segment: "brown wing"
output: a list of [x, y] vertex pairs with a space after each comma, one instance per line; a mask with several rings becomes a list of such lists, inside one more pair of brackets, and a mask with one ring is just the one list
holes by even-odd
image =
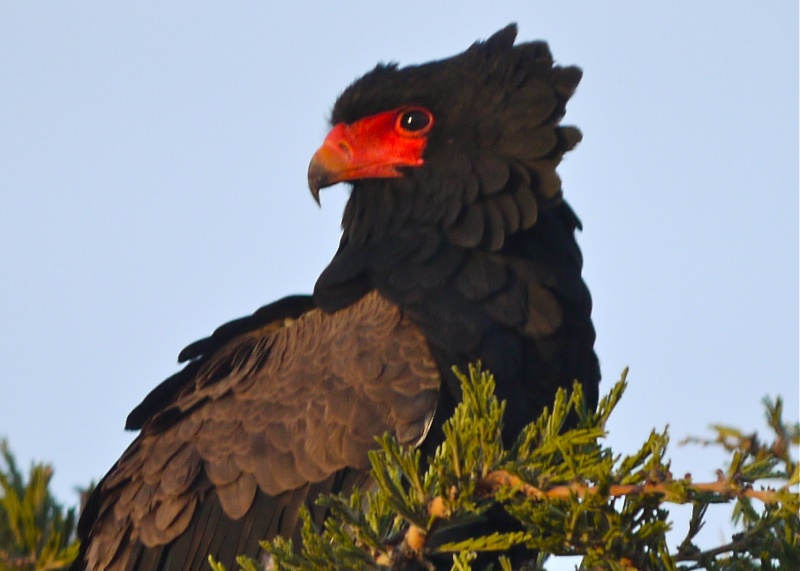
[[296, 319], [268, 325], [236, 337], [221, 348], [196, 373], [193, 385], [177, 392], [172, 403], [146, 422], [142, 432], [100, 484], [96, 517], [85, 539], [85, 566], [89, 569], [190, 569], [204, 566], [207, 554], [234, 556], [247, 550], [254, 556], [260, 539], [295, 534], [298, 507], [321, 492], [353, 487], [365, 479], [363, 472], [368, 466], [367, 451], [375, 446], [374, 437], [388, 431], [407, 444], [423, 439], [435, 409], [441, 379], [422, 332], [408, 321], [399, 309], [374, 292], [347, 308], [330, 315], [315, 308]]

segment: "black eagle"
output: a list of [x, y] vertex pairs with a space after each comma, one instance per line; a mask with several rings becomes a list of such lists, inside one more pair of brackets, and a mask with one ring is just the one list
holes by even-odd
[[319, 523], [326, 515], [314, 499], [321, 493], [345, 492], [368, 483], [368, 451], [376, 446], [375, 437], [387, 432], [429, 454], [442, 439], [441, 426], [460, 399], [460, 387], [450, 368], [479, 361], [496, 376], [498, 396], [508, 402], [503, 437], [508, 443], [553, 400], [556, 390], [579, 379], [592, 406], [596, 405], [599, 374], [589, 292], [581, 276], [582, 258], [574, 236], [581, 223], [563, 198], [556, 165], [582, 138], [577, 128], [560, 125], [566, 104], [582, 77], [579, 68], [556, 66], [545, 42], [514, 44], [517, 26], [511, 25], [454, 57], [417, 66], [380, 65], [345, 89], [333, 108], [330, 133], [312, 159], [307, 179], [316, 200], [321, 188], [345, 180], [353, 186], [343, 217], [340, 247], [309, 295], [287, 297], [226, 325], [180, 352], [185, 368], [154, 389], [128, 417], [126, 427], [141, 432], [96, 488], [86, 506], [78, 529], [83, 544], [73, 570], [205, 570], [209, 553], [233, 570], [237, 554], [259, 555], [259, 541], [277, 536], [299, 537], [298, 511], [305, 504]]

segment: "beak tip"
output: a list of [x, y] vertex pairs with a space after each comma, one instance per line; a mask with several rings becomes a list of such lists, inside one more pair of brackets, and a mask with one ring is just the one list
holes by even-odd
[[331, 184], [330, 175], [326, 168], [322, 165], [315, 155], [310, 162], [307, 175], [308, 185], [315, 202], [320, 206], [321, 205], [319, 196], [321, 189], [330, 185]]

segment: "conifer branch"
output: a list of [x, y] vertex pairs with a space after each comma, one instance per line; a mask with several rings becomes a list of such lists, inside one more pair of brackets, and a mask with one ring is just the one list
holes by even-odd
[[[493, 496], [503, 488], [511, 488], [523, 494], [532, 500], [565, 499], [574, 496], [581, 499], [594, 495], [609, 498], [652, 494], [662, 496], [668, 501], [674, 503], [685, 503], [693, 501], [695, 495], [712, 493], [719, 496], [718, 501], [725, 501], [734, 498], [742, 499], [746, 498], [759, 500], [766, 504], [780, 502], [781, 498], [778, 491], [769, 489], [763, 490], [754, 490], [751, 485], [743, 486], [726, 479], [705, 483], [692, 483], [687, 479], [678, 481], [670, 478], [664, 481], [633, 485], [616, 484], [604, 487], [590, 485], [578, 482], [544, 489], [537, 488], [505, 470], [497, 470], [490, 473], [478, 483], [479, 495], [486, 497]], [[674, 485], [681, 485], [686, 495], [681, 501], [675, 497]], [[713, 499], [705, 498], [705, 501], [713, 502]]]
[[[322, 540], [316, 536], [298, 553], [279, 552], [281, 541], [263, 544], [275, 557], [276, 569], [311, 569], [328, 552], [342, 569], [484, 569], [491, 554], [497, 568], [512, 569], [510, 550], [524, 548], [540, 552], [533, 565], [540, 570], [547, 555], [583, 555], [582, 568], [669, 570], [750, 568], [751, 562], [779, 561], [786, 568], [800, 568], [800, 500], [796, 491], [796, 461], [791, 458], [796, 431], [780, 421], [780, 401], [768, 408], [770, 424], [778, 435], [777, 444], [760, 445], [752, 435], [738, 444], [725, 440], [732, 455], [728, 468], [718, 471], [718, 481], [693, 483], [689, 474], [679, 480], [672, 477], [666, 457], [668, 433], [652, 431], [638, 452], [621, 458], [603, 445], [608, 418], [625, 391], [625, 375], [592, 412], [585, 409], [581, 387], [576, 385], [571, 395], [560, 391], [551, 409], [524, 430], [511, 449], [504, 449], [500, 437], [504, 407], [495, 397], [492, 375], [472, 366], [468, 376], [459, 374], [465, 398], [444, 428], [445, 441], [425, 465], [416, 450], [400, 447], [390, 436], [379, 439], [381, 449], [372, 455], [373, 475], [379, 489], [362, 503], [369, 506], [366, 517], [350, 514], [346, 520], [351, 546], [368, 537], [366, 560], [336, 546], [346, 534], [335, 532], [337, 524], [326, 524]], [[693, 544], [709, 505], [731, 503], [744, 530], [722, 545], [702, 550]], [[676, 553], [667, 549], [666, 534], [671, 526], [664, 503], [692, 503], [694, 508], [688, 534]], [[518, 521], [517, 530], [498, 532], [487, 526], [489, 514], [499, 507]], [[787, 480], [777, 489], [754, 489], [757, 481]], [[327, 505], [363, 505], [343, 498]], [[580, 421], [576, 427], [566, 431], [567, 419]], [[749, 502], [760, 501], [764, 509], [759, 513]]]
[[32, 464], [27, 479], [19, 469], [6, 441], [0, 438], [0, 571], [56, 571], [67, 568], [78, 553], [78, 543], [75, 537], [76, 509], [66, 510], [56, 502], [48, 489], [54, 470], [46, 464]]

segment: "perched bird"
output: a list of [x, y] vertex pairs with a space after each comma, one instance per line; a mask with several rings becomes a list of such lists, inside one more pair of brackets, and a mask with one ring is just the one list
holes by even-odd
[[287, 297], [226, 325], [182, 350], [179, 359], [186, 367], [154, 389], [128, 417], [126, 427], [141, 432], [94, 490], [78, 526], [82, 545], [74, 570], [205, 570], [209, 553], [233, 569], [236, 554], [259, 555], [259, 541], [277, 536], [299, 538], [298, 511], [306, 504], [318, 522], [326, 515], [313, 501], [321, 493], [346, 492], [368, 483], [368, 451], [376, 446], [375, 437], [387, 432], [429, 454], [442, 440], [441, 427], [460, 399], [460, 386], [450, 368], [479, 361], [496, 376], [498, 396], [508, 402], [503, 437], [508, 443], [553, 400], [556, 390], [580, 380], [592, 407], [596, 403], [599, 375], [589, 293], [581, 276], [582, 258], [574, 235], [581, 223], [563, 199], [556, 165], [582, 138], [577, 128], [559, 125], [582, 74], [578, 68], [556, 66], [545, 42], [514, 44], [517, 28], [512, 24], [454, 57], [417, 66], [380, 65], [345, 89], [333, 107], [330, 132], [310, 162], [307, 181], [316, 200], [322, 188], [344, 180], [353, 186], [343, 217], [340, 246], [310, 295]]

